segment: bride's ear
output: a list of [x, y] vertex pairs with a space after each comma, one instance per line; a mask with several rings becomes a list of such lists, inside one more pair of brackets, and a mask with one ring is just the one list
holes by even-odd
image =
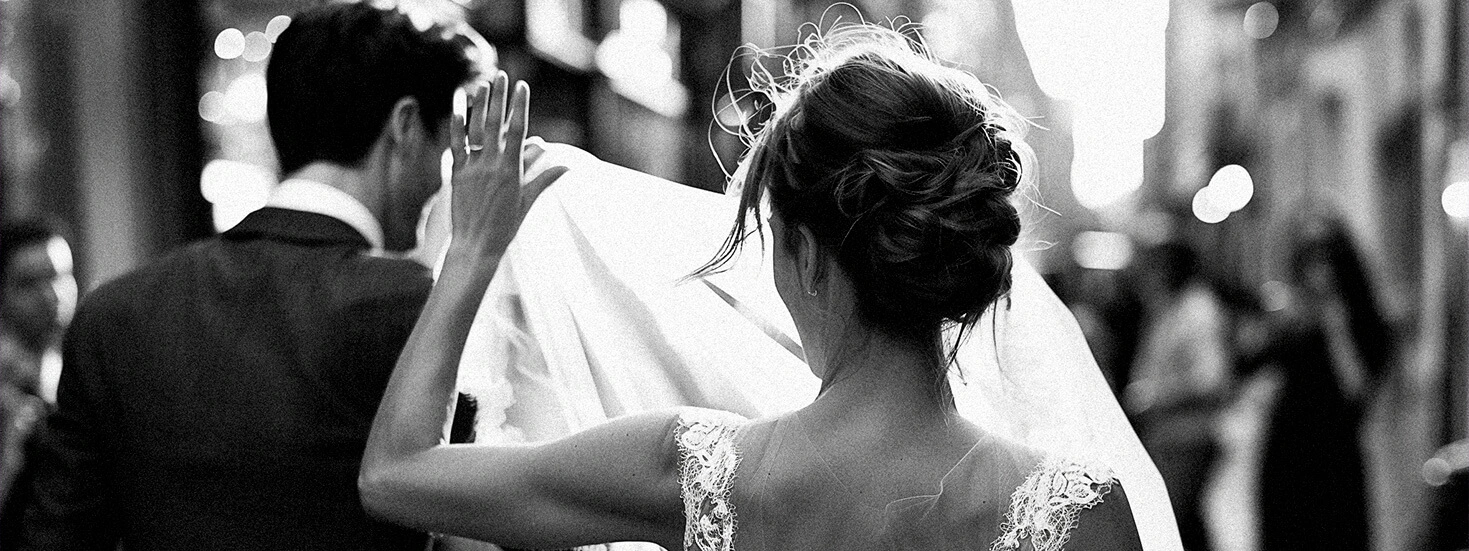
[[811, 296], [820, 295], [826, 286], [827, 267], [814, 233], [808, 228], [804, 226], [796, 226], [795, 252], [795, 264], [802, 291]]

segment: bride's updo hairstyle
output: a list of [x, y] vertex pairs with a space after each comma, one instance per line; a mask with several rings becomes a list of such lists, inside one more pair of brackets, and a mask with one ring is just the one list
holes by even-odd
[[859, 296], [859, 313], [865, 321], [898, 334], [932, 335], [948, 321], [969, 326], [1011, 289], [1011, 251], [1021, 230], [1020, 217], [1009, 199], [1021, 181], [1024, 159], [1031, 156], [1019, 133], [1026, 123], [971, 74], [940, 64], [918, 39], [876, 24], [841, 24], [784, 56], [785, 76], [774, 77], [756, 65], [750, 77], [752, 90], [773, 103], [773, 113], [760, 129], [746, 132], [751, 148], [731, 185], [742, 186], [741, 215], [721, 250], [702, 272], [717, 271], [737, 253], [749, 233], [748, 219], [759, 225], [762, 194], [787, 224], [784, 240], [796, 238], [796, 226], [809, 228], [825, 254], [833, 254], [853, 281]]

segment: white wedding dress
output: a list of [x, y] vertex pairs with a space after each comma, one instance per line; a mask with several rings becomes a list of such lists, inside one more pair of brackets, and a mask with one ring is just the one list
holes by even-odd
[[[736, 214], [735, 198], [687, 187], [606, 163], [570, 146], [551, 144], [532, 172], [555, 163], [572, 168], [536, 202], [502, 262], [472, 327], [461, 364], [459, 388], [479, 398], [478, 442], [539, 441], [559, 437], [624, 414], [685, 405], [728, 411], [753, 419], [798, 409], [815, 398], [819, 382], [805, 366], [794, 327], [771, 283], [769, 248], [752, 239], [732, 270], [703, 279], [684, 279], [718, 249]], [[1113, 481], [1122, 480], [1145, 550], [1180, 550], [1177, 529], [1162, 481], [1106, 385], [1072, 316], [1018, 252], [1009, 306], [986, 316], [961, 347], [951, 381], [960, 411], [989, 434], [1041, 451], [1050, 459], [1014, 467], [1015, 481], [1001, 501], [1010, 503], [1008, 523], [984, 528], [1000, 536], [971, 543], [971, 548], [1015, 549], [1023, 539], [1036, 549], [1058, 549], [1077, 512], [1103, 500]], [[965, 475], [984, 483], [994, 472], [967, 470], [963, 461], [944, 479], [944, 492], [891, 504], [892, 520], [914, 532], [964, 509]], [[739, 460], [733, 442], [715, 436], [686, 451], [693, 456], [714, 452], [688, 479], [720, 479], [719, 465]], [[693, 424], [681, 428], [681, 440], [692, 434], [726, 434], [721, 425]], [[691, 540], [694, 550], [730, 549], [731, 537], [710, 545]], [[734, 512], [730, 505], [711, 502], [699, 510]], [[703, 516], [689, 516], [692, 532], [702, 530]], [[981, 441], [969, 455], [979, 458], [986, 443]]]

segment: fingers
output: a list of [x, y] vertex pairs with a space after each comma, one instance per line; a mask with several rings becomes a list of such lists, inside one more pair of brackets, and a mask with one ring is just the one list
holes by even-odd
[[522, 146], [522, 152], [524, 165], [525, 169], [529, 171], [545, 153], [544, 142], [536, 137], [528, 137]]
[[486, 120], [490, 115], [486, 108], [486, 101], [491, 92], [483, 83], [474, 85], [474, 92], [469, 103], [468, 130], [468, 148], [472, 151], [476, 151], [487, 145], [487, 137], [495, 134], [487, 134], [485, 128]]
[[517, 166], [521, 166], [523, 151], [522, 145], [526, 137], [530, 90], [528, 84], [522, 81], [517, 81], [508, 118], [505, 136], [505, 150], [510, 162]]
[[455, 90], [453, 98], [453, 109], [451, 114], [449, 147], [453, 160], [453, 166], [457, 168], [462, 167], [467, 159], [466, 125], [468, 97], [465, 87], [461, 87]]
[[563, 175], [569, 171], [569, 168], [564, 166], [557, 166], [547, 169], [522, 188], [522, 197], [521, 202], [523, 211], [522, 214], [529, 211], [531, 207], [542, 192]]
[[503, 71], [498, 71], [493, 82], [493, 90], [488, 94], [487, 117], [484, 130], [488, 139], [494, 140], [482, 142], [485, 147], [503, 147], [503, 125], [505, 118], [505, 108], [507, 91], [509, 86], [508, 75]]

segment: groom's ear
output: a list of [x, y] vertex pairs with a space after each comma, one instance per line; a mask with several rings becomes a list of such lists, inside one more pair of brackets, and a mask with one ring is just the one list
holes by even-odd
[[395, 103], [387, 121], [386, 135], [394, 145], [402, 145], [407, 143], [421, 141], [425, 139], [422, 119], [420, 115], [420, 107], [416, 99], [410, 96], [405, 96]]

